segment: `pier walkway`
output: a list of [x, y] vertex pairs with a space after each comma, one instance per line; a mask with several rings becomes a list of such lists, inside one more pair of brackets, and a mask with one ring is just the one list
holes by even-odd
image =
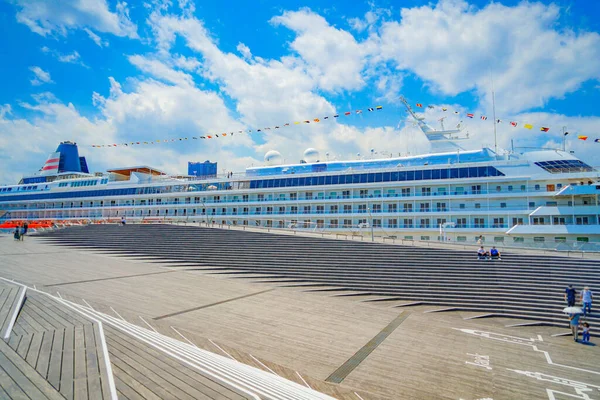
[[[269, 381], [268, 388], [278, 387], [276, 394], [258, 394], [259, 398], [303, 398], [286, 391], [299, 390], [309, 398], [329, 398], [363, 400], [392, 399], [600, 399], [600, 370], [597, 365], [600, 346], [583, 345], [561, 335], [567, 332], [566, 319], [559, 313], [548, 320], [508, 318], [498, 312], [494, 318], [484, 318], [480, 308], [440, 312], [451, 307], [441, 303], [411, 300], [402, 296], [403, 287], [410, 296], [416, 295], [405, 281], [412, 272], [397, 265], [402, 257], [393, 258], [380, 281], [378, 274], [386, 248], [342, 247], [341, 242], [316, 239], [301, 246], [304, 261], [289, 250], [293, 247], [276, 235], [258, 234], [233, 238], [220, 230], [163, 226], [141, 227], [110, 226], [91, 243], [85, 243], [85, 237], [94, 237], [96, 227], [69, 228], [47, 237], [26, 237], [24, 242], [15, 242], [9, 237], [0, 237], [0, 276], [5, 287], [12, 287], [12, 306], [16, 298], [14, 286], [26, 285], [26, 299], [10, 335], [21, 336], [15, 351], [15, 338], [4, 343], [2, 353], [22, 362], [17, 370], [0, 361], [4, 375], [15, 381], [27, 375], [31, 385], [66, 398], [58, 383], [23, 359], [25, 336], [48, 332], [65, 337], [70, 322], [74, 332], [82, 326], [86, 360], [72, 380], [93, 377], [84, 396], [70, 398], [98, 398], [112, 392], [100, 366], [99, 332], [101, 326], [118, 398], [250, 398], [225, 382], [237, 385]], [[549, 285], [540, 305], [560, 306], [565, 281], [556, 269], [557, 283], [539, 283], [531, 273], [523, 286]], [[429, 257], [418, 248], [409, 260], [429, 259], [431, 272], [415, 282], [422, 286], [434, 278], [447, 279], [460, 262], [444, 271], [439, 258]], [[168, 239], [170, 253], [149, 251]], [[518, 261], [507, 256], [507, 271], [518, 272]], [[328, 276], [323, 265], [336, 260], [347, 268], [333, 266]], [[229, 375], [208, 377], [207, 367], [216, 369]], [[594, 278], [594, 266], [585, 266], [585, 280]], [[86, 346], [86, 325], [94, 338], [94, 346]], [[371, 269], [367, 260], [358, 260], [357, 252], [372, 256]], [[483, 262], [480, 268], [496, 269], [486, 279], [498, 274], [497, 268]], [[363, 287], [347, 288], [346, 276]], [[310, 268], [320, 264], [323, 282]], [[247, 267], [253, 263], [269, 268], [265, 272]], [[433, 284], [426, 293], [433, 297], [439, 290]], [[47, 371], [53, 371], [51, 346]], [[373, 292], [382, 289], [393, 291], [393, 295]], [[520, 298], [525, 310], [530, 298]], [[178, 247], [187, 259], [178, 256]]]

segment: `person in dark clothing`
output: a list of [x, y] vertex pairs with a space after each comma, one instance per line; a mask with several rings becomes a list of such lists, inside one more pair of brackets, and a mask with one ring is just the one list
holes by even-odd
[[577, 292], [576, 291], [573, 287], [573, 285], [569, 285], [565, 290], [565, 294], [564, 297], [568, 307], [576, 306], [575, 305], [575, 300]]
[[21, 230], [21, 235], [20, 240], [22, 241], [24, 240], [24, 236], [27, 234], [28, 230], [28, 223], [26, 222], [22, 225]]
[[20, 240], [21, 236], [21, 234], [20, 227], [18, 226], [16, 227], [15, 228], [14, 235], [14, 239], [16, 240]]

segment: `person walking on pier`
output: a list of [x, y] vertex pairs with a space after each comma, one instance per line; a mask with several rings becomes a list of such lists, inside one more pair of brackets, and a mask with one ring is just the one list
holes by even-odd
[[578, 333], [580, 314], [576, 313], [577, 314], [570, 314], [569, 317], [570, 322], [570, 326], [573, 336], [574, 341], [578, 342]]
[[21, 236], [20, 240], [22, 241], [24, 240], [24, 236], [27, 234], [28, 230], [28, 224], [29, 223], [25, 222], [22, 227], [21, 230]]
[[590, 339], [590, 327], [588, 322], [584, 322], [583, 324], [582, 333], [582, 343], [589, 343]]
[[593, 295], [589, 288], [590, 287], [585, 286], [581, 293], [581, 295], [582, 307], [584, 315], [588, 314], [589, 312], [591, 315], [591, 310]]
[[576, 291], [573, 287], [573, 285], [569, 285], [565, 290], [565, 294], [564, 297], [568, 307], [572, 307], [575, 306], [575, 300], [577, 292]]

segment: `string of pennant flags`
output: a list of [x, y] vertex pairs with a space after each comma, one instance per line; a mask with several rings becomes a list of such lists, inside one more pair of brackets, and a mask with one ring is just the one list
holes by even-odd
[[[298, 125], [317, 123], [327, 120], [333, 119], [337, 119], [341, 117], [347, 117], [352, 115], [363, 114], [362, 108], [354, 111], [349, 111], [320, 118], [315, 118], [299, 121], [295, 121], [269, 127], [258, 129], [253, 129], [233, 131], [220, 133], [212, 133], [199, 136], [186, 137], [140, 141], [129, 142], [108, 144], [92, 144], [91, 147], [96, 148], [103, 148], [126, 147], [144, 145], [151, 145], [192, 140], [207, 140], [226, 137], [232, 137], [236, 134], [262, 133], [267, 131], [281, 129]], [[375, 107], [370, 107], [365, 110], [368, 112], [380, 111], [384, 108], [380, 105]]]
[[[455, 114], [460, 115], [460, 111], [450, 110], [446, 107], [443, 107], [430, 105], [424, 106], [423, 103], [416, 103], [416, 107], [424, 109], [424, 108], [431, 109], [441, 109], [444, 113], [449, 111]], [[519, 126], [525, 129], [532, 130], [534, 129], [534, 125], [529, 123], [523, 123], [515, 121], [508, 121], [511, 126], [515, 128], [519, 127]], [[590, 136], [584, 135], [577, 135], [577, 139], [584, 141], [588, 140]], [[542, 126], [538, 128], [542, 132], [549, 132], [551, 128], [546, 126]], [[472, 119], [476, 117], [474, 113], [466, 113], [466, 117]], [[478, 119], [484, 121], [488, 120], [488, 116], [484, 115], [480, 115]], [[497, 118], [495, 123], [503, 123], [504, 120]], [[600, 138], [595, 138], [592, 142], [600, 143]], [[566, 136], [571, 133], [565, 130], [562, 135]]]

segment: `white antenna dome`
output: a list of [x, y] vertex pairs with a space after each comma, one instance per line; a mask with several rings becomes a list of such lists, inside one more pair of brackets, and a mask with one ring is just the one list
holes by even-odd
[[304, 155], [304, 161], [307, 163], [314, 163], [319, 161], [320, 159], [319, 151], [313, 148], [309, 148], [304, 151], [303, 157]]
[[264, 159], [265, 165], [271, 165], [269, 166], [282, 164], [283, 158], [281, 154], [278, 151], [274, 150], [270, 150], [265, 154]]

